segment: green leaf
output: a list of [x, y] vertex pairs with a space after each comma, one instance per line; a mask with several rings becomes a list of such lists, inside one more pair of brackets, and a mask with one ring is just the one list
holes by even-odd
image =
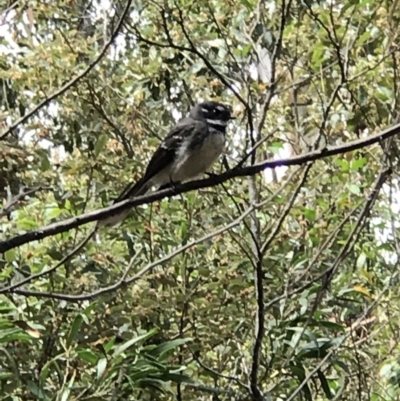
[[51, 164], [48, 157], [44, 153], [41, 158], [41, 163], [40, 167], [42, 171], [46, 171], [50, 169], [51, 165]]
[[94, 149], [94, 153], [96, 157], [98, 157], [104, 148], [106, 144], [108, 141], [108, 136], [102, 133], [96, 142]]
[[316, 213], [315, 210], [306, 208], [303, 211], [305, 218], [310, 221], [315, 221], [316, 217]]
[[160, 392], [165, 393], [165, 387], [168, 384], [161, 380], [153, 378], [146, 378], [141, 380], [140, 379], [141, 386], [143, 386], [148, 387]]
[[351, 193], [352, 193], [356, 195], [360, 195], [361, 193], [360, 187], [358, 185], [354, 184], [349, 184], [348, 187]]
[[25, 217], [26, 218], [18, 219], [16, 222], [17, 227], [24, 230], [30, 230], [35, 228], [39, 225], [38, 224], [33, 218]]
[[371, 32], [369, 31], [365, 31], [359, 38], [356, 42], [356, 46], [359, 47], [363, 45], [371, 36]]
[[340, 15], [343, 16], [347, 10], [353, 6], [355, 6], [359, 4], [360, 2], [360, 0], [350, 0], [345, 3], [340, 12]]
[[377, 89], [376, 96], [380, 99], [386, 102], [386, 101], [394, 99], [393, 98], [393, 90], [383, 86], [378, 86]]
[[13, 262], [15, 259], [15, 249], [10, 249], [12, 250], [6, 251], [4, 257], [5, 255], [5, 260], [9, 263]]
[[79, 358], [86, 362], [91, 363], [89, 364], [94, 365], [96, 364], [98, 360], [98, 356], [93, 352], [89, 349], [85, 349], [87, 350], [79, 350], [77, 353]]
[[346, 329], [343, 326], [343, 325], [333, 322], [329, 321], [321, 321], [321, 320], [317, 322], [322, 326], [328, 328], [332, 330], [336, 330], [343, 331]]
[[46, 210], [46, 217], [49, 219], [55, 219], [60, 216], [60, 214], [64, 211], [56, 206], [55, 206], [47, 209]]
[[332, 399], [333, 397], [327, 380], [325, 376], [321, 371], [322, 370], [318, 370], [317, 372], [319, 380], [320, 380], [322, 388], [323, 388], [325, 394], [328, 399]]
[[240, 3], [244, 5], [249, 11], [253, 9], [253, 5], [249, 2], [251, 1], [245, 0], [240, 0]]
[[69, 348], [74, 340], [76, 336], [76, 335], [80, 328], [83, 321], [83, 319], [81, 315], [80, 314], [76, 316], [69, 332], [66, 343], [67, 347]]
[[300, 327], [289, 327], [288, 330], [296, 331], [297, 335], [294, 335], [291, 342], [292, 347], [293, 345], [294, 347], [298, 340], [298, 336], [302, 335], [305, 335], [314, 342], [315, 346], [318, 347], [318, 340], [315, 334], [313, 333], [309, 330], [304, 330], [304, 328]]
[[43, 385], [48, 377], [50, 367], [52, 367], [51, 372], [57, 371], [60, 375], [60, 377], [62, 377], [62, 373], [57, 363], [57, 360], [62, 360], [65, 356], [65, 354], [60, 354], [48, 361], [46, 363], [43, 367], [40, 373], [40, 383]]
[[281, 142], [275, 142], [271, 145], [273, 146], [269, 146], [268, 149], [273, 153], [277, 155], [279, 155], [279, 153], [283, 148], [283, 143]]
[[298, 354], [298, 358], [322, 358], [326, 356], [328, 349], [332, 347], [334, 345], [333, 341], [329, 340], [318, 339], [317, 343], [314, 341], [301, 346]]
[[8, 380], [12, 378], [15, 379], [15, 377], [13, 373], [9, 372], [4, 373], [0, 372], [0, 381]]
[[6, 329], [8, 330], [4, 330], [0, 331], [0, 342], [2, 343], [6, 343], [14, 341], [19, 341], [24, 342], [31, 343], [32, 338], [27, 334], [26, 333], [21, 331], [21, 329]]
[[104, 347], [105, 352], [107, 353], [111, 350], [115, 343], [116, 339], [116, 337], [112, 337], [107, 343]]
[[344, 159], [338, 159], [334, 162], [340, 166], [342, 171], [344, 172], [349, 170], [350, 169], [350, 165], [349, 162], [348, 162]]
[[305, 371], [303, 367], [299, 364], [295, 365], [296, 364], [289, 364], [289, 367], [292, 372], [301, 382], [304, 381], [305, 377]]
[[[303, 383], [306, 377], [305, 370], [301, 364], [297, 362], [296, 366], [295, 364], [289, 364], [289, 367], [293, 374], [293, 375], [297, 377], [299, 384]], [[311, 392], [307, 383], [303, 386], [302, 391], [306, 399], [306, 400], [311, 401], [313, 400]]]
[[[9, 373], [14, 376], [13, 379], [14, 383], [20, 384], [20, 378], [18, 366], [10, 351], [3, 347], [0, 347], [0, 352], [5, 354], [5, 355], [7, 359], [8, 370], [12, 370], [13, 371]], [[3, 361], [5, 361], [5, 357], [1, 356]]]
[[129, 348], [134, 345], [138, 343], [143, 342], [148, 339], [155, 335], [158, 331], [157, 329], [152, 329], [152, 330], [142, 335], [132, 339], [128, 341], [116, 348], [114, 352], [113, 357], [114, 358], [126, 351]]
[[28, 381], [27, 386], [30, 392], [36, 397], [40, 400], [51, 401], [51, 398], [47, 397], [47, 396], [42, 389], [37, 386], [34, 382], [30, 381]]
[[190, 338], [181, 338], [183, 339], [178, 339], [166, 342], [158, 346], [150, 352], [153, 356], [157, 357], [162, 357], [166, 352], [179, 346], [187, 343], [192, 341], [192, 339]]
[[108, 362], [106, 358], [102, 358], [98, 361], [97, 366], [97, 378], [99, 381], [102, 377], [107, 367], [107, 364]]
[[[130, 374], [129, 376], [132, 381], [139, 381], [140, 379], [150, 377], [151, 375], [155, 375], [160, 372], [159, 371], [158, 369], [150, 367], [146, 368], [141, 368], [140, 370], [136, 370], [135, 372]], [[135, 367], [136, 369], [136, 364]]]
[[319, 68], [322, 63], [324, 56], [325, 49], [321, 46], [316, 46], [313, 51], [312, 56], [311, 63], [314, 69], [317, 68]]
[[367, 160], [364, 156], [363, 158], [359, 158], [351, 161], [350, 166], [352, 170], [357, 170], [361, 168], [366, 165], [367, 161]]
[[335, 360], [333, 363], [333, 365], [337, 365], [338, 366], [342, 369], [348, 374], [351, 374], [350, 368], [343, 362], [338, 360]]
[[196, 383], [193, 379], [186, 375], [182, 374], [178, 374], [170, 373], [167, 372], [160, 375], [159, 378], [164, 381], [172, 381], [176, 383]]

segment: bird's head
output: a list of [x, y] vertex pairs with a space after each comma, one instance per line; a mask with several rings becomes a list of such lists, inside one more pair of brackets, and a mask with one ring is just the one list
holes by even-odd
[[236, 118], [232, 116], [232, 109], [228, 106], [218, 102], [212, 101], [208, 101], [198, 104], [191, 110], [190, 115], [192, 119], [206, 120], [209, 125], [215, 126], [226, 127], [230, 120]]

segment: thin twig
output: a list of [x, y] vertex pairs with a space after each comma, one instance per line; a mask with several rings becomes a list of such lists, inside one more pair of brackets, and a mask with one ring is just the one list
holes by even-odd
[[194, 359], [203, 369], [219, 377], [230, 381], [234, 381], [240, 386], [248, 390], [248, 386], [244, 383], [238, 378], [234, 376], [224, 375], [213, 369], [204, 364], [195, 353], [191, 351]]
[[52, 190], [52, 187], [44, 186], [40, 186], [32, 188], [21, 187], [18, 194], [14, 196], [12, 196], [9, 186], [7, 189], [8, 197], [6, 205], [0, 210], [0, 217], [7, 216], [16, 208], [17, 204], [27, 196], [30, 196], [39, 191], [48, 190]]
[[129, 10], [132, 0], [128, 0], [125, 7], [122, 15], [118, 22], [117, 26], [114, 32], [109, 41], [105, 44], [103, 48], [99, 54], [88, 66], [83, 72], [62, 86], [60, 89], [48, 96], [19, 119], [14, 123], [4, 132], [0, 136], [0, 141], [5, 139], [8, 135], [20, 125], [24, 123], [41, 109], [55, 99], [66, 92], [74, 85], [87, 75], [99, 62], [103, 57], [107, 51], [110, 46], [118, 35], [121, 28], [124, 20]]
[[[207, 234], [204, 236], [178, 248], [164, 257], [157, 260], [147, 265], [134, 275], [131, 277], [125, 280], [125, 277], [118, 282], [110, 286], [102, 288], [92, 293], [80, 295], [73, 295], [48, 292], [40, 292], [16, 289], [12, 289], [12, 292], [20, 295], [41, 297], [48, 298], [61, 299], [74, 302], [91, 299], [100, 295], [114, 291], [118, 289], [124, 285], [128, 285], [136, 281], [153, 269], [153, 268], [166, 262], [190, 248], [204, 242], [237, 226], [254, 210], [263, 206], [269, 202], [270, 198], [256, 205], [253, 205], [246, 210], [242, 215], [235, 219], [229, 224], [224, 226], [219, 229]], [[6, 292], [7, 289], [0, 289], [0, 294]], [[43, 275], [49, 273], [48, 272], [39, 273], [39, 275]], [[80, 243], [77, 248], [83, 246]], [[26, 280], [31, 281], [30, 276]]]
[[49, 269], [25, 278], [19, 282], [11, 285], [7, 287], [0, 287], [0, 293], [12, 292], [16, 289], [32, 281], [43, 277], [52, 273], [67, 262], [69, 260], [81, 250], [92, 237], [96, 231], [94, 228], [73, 250], [63, 257], [61, 261], [56, 264], [56, 265]]

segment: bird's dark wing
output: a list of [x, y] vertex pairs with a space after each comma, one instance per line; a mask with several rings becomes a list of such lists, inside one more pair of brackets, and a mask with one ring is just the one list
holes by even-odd
[[195, 133], [195, 131], [204, 128], [205, 124], [197, 120], [187, 118], [182, 120], [169, 132], [155, 152], [147, 167], [144, 175], [140, 180], [133, 184], [128, 185], [122, 193], [113, 201], [116, 203], [129, 198], [138, 194], [143, 186], [159, 172], [161, 171], [173, 162], [177, 151], [186, 138]]

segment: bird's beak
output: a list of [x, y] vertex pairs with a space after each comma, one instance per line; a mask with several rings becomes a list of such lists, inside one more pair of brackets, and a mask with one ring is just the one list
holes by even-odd
[[237, 118], [235, 116], [231, 116], [230, 119], [231, 120], [235, 120]]

